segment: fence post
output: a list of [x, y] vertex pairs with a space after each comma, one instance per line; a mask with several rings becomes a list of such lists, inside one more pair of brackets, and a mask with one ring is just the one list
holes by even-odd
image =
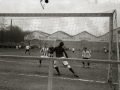
[[53, 60], [50, 60], [49, 63], [49, 69], [48, 82], [48, 90], [52, 90], [52, 86], [53, 78]]

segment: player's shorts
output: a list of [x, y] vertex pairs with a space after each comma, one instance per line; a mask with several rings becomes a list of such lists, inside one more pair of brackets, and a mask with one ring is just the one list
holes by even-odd
[[53, 54], [50, 54], [49, 57], [53, 57]]
[[[86, 57], [85, 57], [82, 59], [90, 59]], [[83, 61], [83, 63], [84, 63], [84, 62]], [[89, 63], [89, 62], [88, 61], [88, 63]]]
[[39, 57], [47, 57], [49, 56], [42, 55]]
[[29, 49], [26, 49], [26, 51], [29, 51]]
[[[70, 67], [69, 63], [67, 62], [69, 61], [62, 61], [62, 64], [65, 66], [69, 66]], [[54, 60], [54, 67], [57, 67], [60, 61]], [[66, 57], [62, 57], [60, 58], [64, 58]]]
[[90, 59], [86, 57], [85, 57], [82, 59]]

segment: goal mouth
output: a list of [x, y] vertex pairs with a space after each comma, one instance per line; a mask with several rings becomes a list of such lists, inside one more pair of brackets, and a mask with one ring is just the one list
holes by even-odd
[[[111, 60], [113, 56], [113, 51], [114, 45], [113, 43], [114, 35], [116, 35], [116, 33], [114, 29], [113, 20], [114, 22], [113, 14], [115, 13], [111, 12], [113, 13], [53, 13], [31, 14], [11, 13], [2, 13], [0, 14], [1, 32], [5, 32], [4, 33], [1, 33], [1, 41], [4, 42], [6, 40], [13, 40], [9, 42], [17, 42], [17, 40], [15, 40], [13, 41], [15, 35], [18, 36], [19, 34], [13, 32], [24, 30], [22, 31], [28, 30], [32, 30], [34, 31], [24, 37], [24, 43], [28, 43], [31, 45], [37, 45], [42, 47], [46, 42], [47, 44], [48, 45], [53, 45], [53, 46], [57, 45], [57, 42], [63, 41], [66, 47], [64, 48], [67, 50], [71, 50], [71, 48], [75, 48], [75, 51], [80, 51], [85, 47], [89, 48], [92, 52], [93, 51], [95, 52], [93, 53], [102, 52], [104, 47], [104, 49], [108, 49], [109, 52], [106, 54], [110, 57], [107, 57], [107, 59]], [[4, 34], [8, 31], [12, 32], [10, 35], [9, 39], [3, 39], [3, 38]], [[113, 74], [110, 70], [109, 72], [109, 75]], [[74, 55], [72, 51], [71, 57], [73, 55]], [[53, 62], [51, 62], [51, 68]], [[115, 67], [113, 66], [109, 66], [113, 68]], [[49, 77], [50, 79], [52, 78], [50, 77]], [[115, 50], [117, 49], [116, 47]], [[49, 86], [51, 85], [50, 83]]]
[[[87, 47], [92, 49], [95, 51], [102, 51], [104, 46], [105, 47], [106, 47], [108, 51], [110, 51], [108, 47], [109, 47], [110, 41], [111, 43], [115, 42], [116, 40], [116, 30], [112, 30], [114, 29], [113, 21], [114, 23], [114, 17], [113, 20], [110, 20], [110, 18], [114, 16], [114, 13], [115, 11], [108, 13], [0, 13], [0, 17], [1, 31], [17, 31], [16, 29], [24, 31], [30, 31], [31, 33], [24, 36], [24, 42], [27, 43], [31, 44], [33, 46], [39, 46], [39, 47], [44, 45], [44, 43], [49, 42], [48, 45], [50, 44], [55, 45], [55, 41], [62, 40], [63, 42], [67, 42], [64, 44], [69, 48], [73, 47], [77, 48], [77, 50], [81, 49], [81, 51], [83, 47]], [[10, 36], [8, 36], [8, 39], [4, 39], [4, 42], [11, 42]], [[14, 42], [17, 42], [19, 40], [14, 40]], [[1, 42], [3, 41], [1, 35]], [[116, 47], [114, 47], [114, 50], [116, 50]], [[95, 49], [90, 47], [95, 47]], [[74, 42], [75, 44], [75, 45], [73, 44]], [[78, 47], [82, 46], [81, 47], [81, 48]], [[14, 39], [16, 38], [11, 38]]]

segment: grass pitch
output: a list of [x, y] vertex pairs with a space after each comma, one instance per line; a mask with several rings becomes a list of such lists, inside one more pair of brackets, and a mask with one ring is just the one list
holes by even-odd
[[[39, 67], [39, 61], [35, 60], [31, 60], [9, 59], [5, 59], [1, 58], [0, 61], [0, 90], [47, 90], [48, 76], [48, 68], [49, 62], [47, 61], [42, 61], [42, 65], [43, 66]], [[69, 61], [70, 64], [74, 70], [79, 76], [79, 78], [75, 78], [70, 71], [61, 64], [59, 66], [61, 72], [61, 76], [59, 76], [53, 75], [53, 90], [97, 90], [111, 90], [110, 85], [107, 83], [105, 82], [107, 81], [108, 65], [106, 64], [98, 64], [92, 63], [90, 64], [90, 68], [82, 68], [82, 63], [78, 61]], [[19, 50], [13, 49], [0, 49], [0, 54], [3, 55], [16, 55], [29, 56], [28, 54], [25, 54], [25, 50], [23, 49]], [[102, 52], [92, 52], [92, 57], [90, 58], [96, 59], [100, 59], [104, 60], [108, 59], [108, 54], [106, 54]], [[81, 51], [75, 51], [75, 53], [70, 52], [72, 51], [67, 51], [69, 57], [81, 58]], [[38, 49], [30, 49], [31, 53], [30, 56], [35, 56], [39, 56], [40, 54]], [[54, 75], [56, 72], [54, 68], [54, 70]]]

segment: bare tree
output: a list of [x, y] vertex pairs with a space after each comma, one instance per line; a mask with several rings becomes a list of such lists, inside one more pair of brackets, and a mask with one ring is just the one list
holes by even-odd
[[3, 40], [4, 29], [5, 30], [7, 24], [5, 24], [7, 20], [3, 17], [1, 18], [0, 19], [0, 39], [1, 43], [5, 42]]

